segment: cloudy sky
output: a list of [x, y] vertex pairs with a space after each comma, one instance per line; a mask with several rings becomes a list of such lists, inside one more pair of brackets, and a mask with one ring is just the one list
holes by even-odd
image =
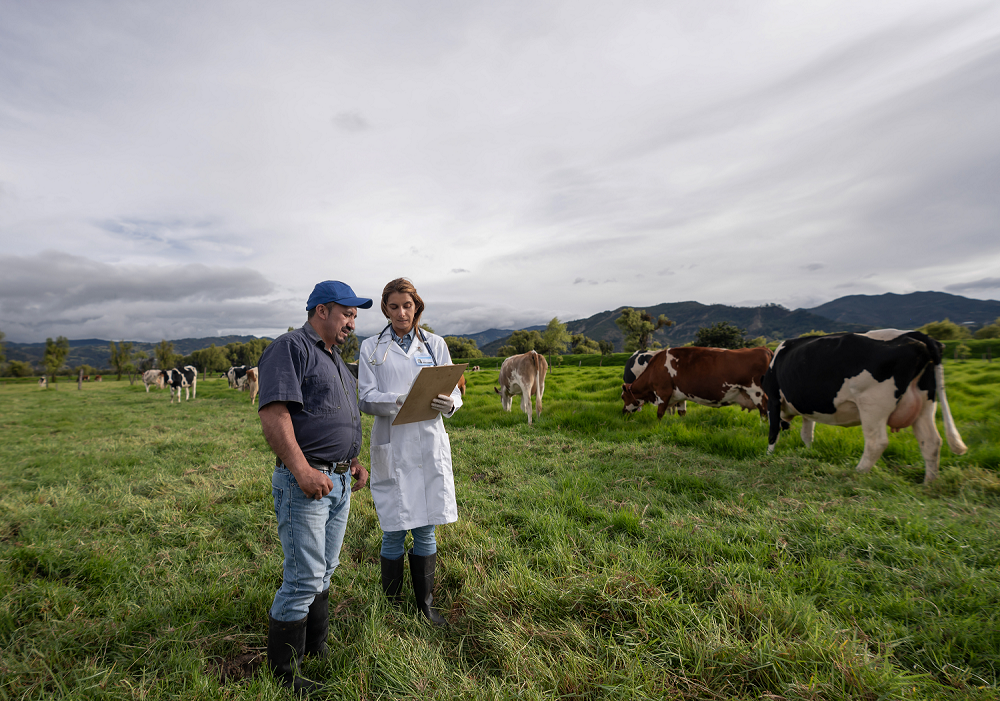
[[[342, 279], [372, 298], [395, 276], [411, 278], [429, 306], [424, 318], [440, 333], [464, 333], [580, 318], [608, 309], [685, 300], [740, 305], [776, 302], [792, 308], [814, 306], [844, 295], [939, 290], [982, 299], [1000, 299], [1000, 5], [992, 0], [841, 0], [804, 3], [772, 0], [494, 1], [121, 2], [0, 0], [0, 328], [11, 342], [57, 337], [153, 340], [228, 334], [274, 335], [305, 320], [304, 301], [317, 280]], [[361, 314], [358, 332], [367, 336], [384, 323], [377, 308]]]

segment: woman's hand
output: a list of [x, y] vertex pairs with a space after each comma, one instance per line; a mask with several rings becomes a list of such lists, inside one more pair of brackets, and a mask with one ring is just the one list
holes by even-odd
[[454, 409], [455, 403], [453, 398], [450, 395], [440, 394], [431, 401], [431, 408], [444, 414], [448, 414]]

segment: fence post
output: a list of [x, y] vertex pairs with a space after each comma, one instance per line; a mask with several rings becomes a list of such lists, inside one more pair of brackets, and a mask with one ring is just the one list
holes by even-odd
[[83, 371], [82, 367], [79, 371], [78, 378], [78, 390], [82, 390]]

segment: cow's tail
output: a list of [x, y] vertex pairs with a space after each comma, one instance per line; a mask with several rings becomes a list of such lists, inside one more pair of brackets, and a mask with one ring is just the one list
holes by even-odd
[[946, 439], [949, 447], [952, 452], [957, 455], [961, 455], [967, 453], [967, 447], [964, 443], [954, 422], [946, 396], [945, 388], [943, 363], [938, 362], [935, 366], [935, 375], [941, 407]]
[[767, 398], [768, 434], [768, 453], [773, 452], [781, 429], [780, 391], [775, 367], [774, 369], [772, 360], [772, 366], [768, 368], [761, 380], [762, 391]]

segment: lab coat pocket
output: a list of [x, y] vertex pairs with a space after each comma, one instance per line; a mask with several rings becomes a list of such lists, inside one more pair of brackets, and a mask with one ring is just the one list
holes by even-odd
[[370, 478], [372, 486], [384, 483], [391, 482], [393, 473], [392, 458], [392, 445], [389, 443], [381, 445], [372, 445], [370, 450], [371, 466], [371, 471]]

